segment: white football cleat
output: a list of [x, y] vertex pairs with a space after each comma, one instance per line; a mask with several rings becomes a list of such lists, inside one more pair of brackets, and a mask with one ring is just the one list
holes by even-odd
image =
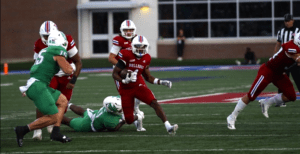
[[269, 118], [268, 114], [268, 110], [270, 106], [267, 102], [267, 99], [263, 99], [259, 100], [259, 101], [262, 111], [263, 115], [267, 118]]
[[46, 127], [48, 128], [47, 129], [48, 133], [50, 133], [51, 135], [54, 125], [50, 125]]
[[236, 118], [234, 117], [230, 114], [227, 118], [227, 125], [228, 129], [233, 130], [237, 129], [235, 128], [235, 124]]
[[135, 122], [137, 129], [137, 131], [146, 131], [145, 127], [144, 129], [143, 126], [143, 121], [142, 121], [144, 118], [144, 113], [141, 111], [139, 111], [138, 115], [137, 113], [138, 119], [137, 121], [136, 119], [136, 124]]
[[175, 135], [178, 128], [178, 126], [179, 125], [175, 124], [168, 130], [167, 130], [170, 135]]
[[38, 130], [34, 130], [34, 133], [32, 138], [35, 140], [42, 140], [42, 130], [40, 129], [36, 129]]

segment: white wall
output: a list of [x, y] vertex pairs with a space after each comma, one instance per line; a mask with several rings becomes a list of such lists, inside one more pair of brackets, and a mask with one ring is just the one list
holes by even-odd
[[139, 7], [132, 10], [132, 19], [135, 24], [137, 28], [137, 34], [145, 36], [149, 42], [150, 46], [149, 52], [151, 56], [151, 57], [156, 58], [157, 56], [157, 50], [158, 30], [158, 7], [157, 0], [131, 0], [137, 2], [140, 4], [145, 3], [149, 4], [149, 12], [142, 12]]
[[[157, 56], [157, 50], [158, 28], [158, 7], [157, 0], [130, 0], [136, 2], [139, 4], [145, 3], [149, 4], [149, 10], [150, 11], [146, 12], [141, 11], [139, 7], [132, 9], [131, 14], [131, 18], [135, 24], [137, 28], [137, 34], [145, 36], [149, 42], [150, 46], [149, 51], [149, 55], [150, 53], [151, 57], [156, 58]], [[92, 52], [91, 33], [91, 25], [89, 24], [92, 24], [89, 10], [85, 9], [86, 10], [81, 10], [78, 12], [79, 36], [79, 41], [78, 43], [80, 55], [83, 58], [92, 58], [93, 54]], [[78, 4], [89, 2], [89, 0], [78, 0]]]

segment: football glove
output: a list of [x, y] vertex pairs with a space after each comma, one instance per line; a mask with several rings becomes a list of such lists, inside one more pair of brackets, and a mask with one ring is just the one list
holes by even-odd
[[131, 77], [129, 77], [129, 73], [128, 72], [125, 79], [122, 79], [122, 83], [125, 84], [127, 84], [131, 82]]
[[131, 77], [129, 78], [131, 78], [131, 82], [136, 82], [137, 80], [138, 69], [135, 70], [135, 71], [131, 73]]
[[172, 87], [172, 82], [167, 80], [160, 80], [160, 84], [166, 86], [170, 88]]

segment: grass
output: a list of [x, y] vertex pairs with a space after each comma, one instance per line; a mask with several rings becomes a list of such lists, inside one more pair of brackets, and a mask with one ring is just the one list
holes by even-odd
[[[210, 65], [236, 65], [235, 60], [237, 59], [196, 59], [179, 61], [172, 59], [155, 59], [153, 58], [151, 62], [151, 66], [191, 66]], [[111, 65], [106, 58], [96, 58], [94, 59], [82, 59], [83, 67], [84, 68], [104, 68], [106, 67], [111, 68]], [[9, 70], [29, 70], [29, 68], [33, 65], [33, 61], [28, 61], [30, 62], [10, 63], [9, 64]], [[265, 62], [269, 59], [267, 58], [261, 58], [261, 63]], [[3, 72], [3, 65], [1, 62], [1, 72]], [[243, 59], [239, 59], [237, 60], [243, 61]]]
[[[227, 129], [226, 122], [226, 118], [234, 109], [235, 103], [190, 104], [161, 104], [169, 120], [172, 124], [176, 123], [180, 126], [177, 133], [174, 137], [168, 135], [162, 123], [153, 110], [149, 106], [141, 105], [140, 109], [145, 112], [144, 127], [148, 130], [145, 132], [136, 132], [134, 125], [125, 125], [117, 132], [111, 132], [87, 133], [75, 132], [70, 128], [66, 126], [61, 126], [61, 132], [74, 140], [71, 143], [63, 144], [56, 142], [50, 142], [49, 135], [45, 129], [43, 129], [43, 141], [32, 141], [32, 131], [25, 136], [23, 148], [19, 148], [16, 142], [13, 127], [30, 123], [35, 119], [35, 105], [27, 98], [21, 97], [18, 87], [25, 84], [30, 75], [10, 75], [6, 76], [1, 76], [1, 84], [13, 84], [10, 86], [1, 86], [1, 153], [8, 153], [121, 153], [214, 153], [228, 153], [232, 154], [249, 153], [270, 153], [274, 154], [285, 153], [299, 153], [299, 131], [300, 125], [299, 120], [300, 116], [299, 111], [299, 100], [293, 103], [288, 103], [287, 108], [270, 108], [269, 113], [270, 119], [264, 118], [256, 101], [250, 103], [240, 115], [236, 123], [237, 130], [233, 131]], [[162, 79], [167, 78], [171, 79], [180, 77], [184, 78], [191, 77], [214, 77], [216, 78], [197, 80], [185, 80], [174, 82], [171, 90], [163, 86], [147, 84], [158, 100], [225, 92], [247, 92], [256, 75], [257, 70], [226, 70], [222, 71], [182, 71], [160, 72], [152, 72], [152, 75]], [[110, 73], [82, 73], [79, 77], [86, 77], [77, 81], [73, 96], [71, 102], [85, 108], [98, 109], [102, 106], [102, 101], [106, 96], [113, 95], [118, 95]], [[276, 92], [276, 87], [269, 85], [265, 91], [272, 92]], [[73, 112], [67, 112], [67, 117], [77, 117]]]

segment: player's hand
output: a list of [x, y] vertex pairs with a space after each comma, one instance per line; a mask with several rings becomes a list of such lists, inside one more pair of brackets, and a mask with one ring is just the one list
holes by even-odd
[[160, 84], [166, 86], [170, 88], [172, 87], [172, 82], [167, 80], [160, 80]]
[[66, 89], [73, 89], [75, 86], [76, 85], [69, 82], [66, 86]]
[[131, 82], [131, 77], [129, 77], [129, 73], [127, 73], [126, 78], [122, 80], [123, 85], [124, 84], [127, 84]]
[[26, 97], [26, 93], [24, 93], [26, 92], [22, 93], [22, 97]]
[[131, 82], [136, 82], [137, 80], [138, 69], [135, 70], [135, 71], [131, 73]]

